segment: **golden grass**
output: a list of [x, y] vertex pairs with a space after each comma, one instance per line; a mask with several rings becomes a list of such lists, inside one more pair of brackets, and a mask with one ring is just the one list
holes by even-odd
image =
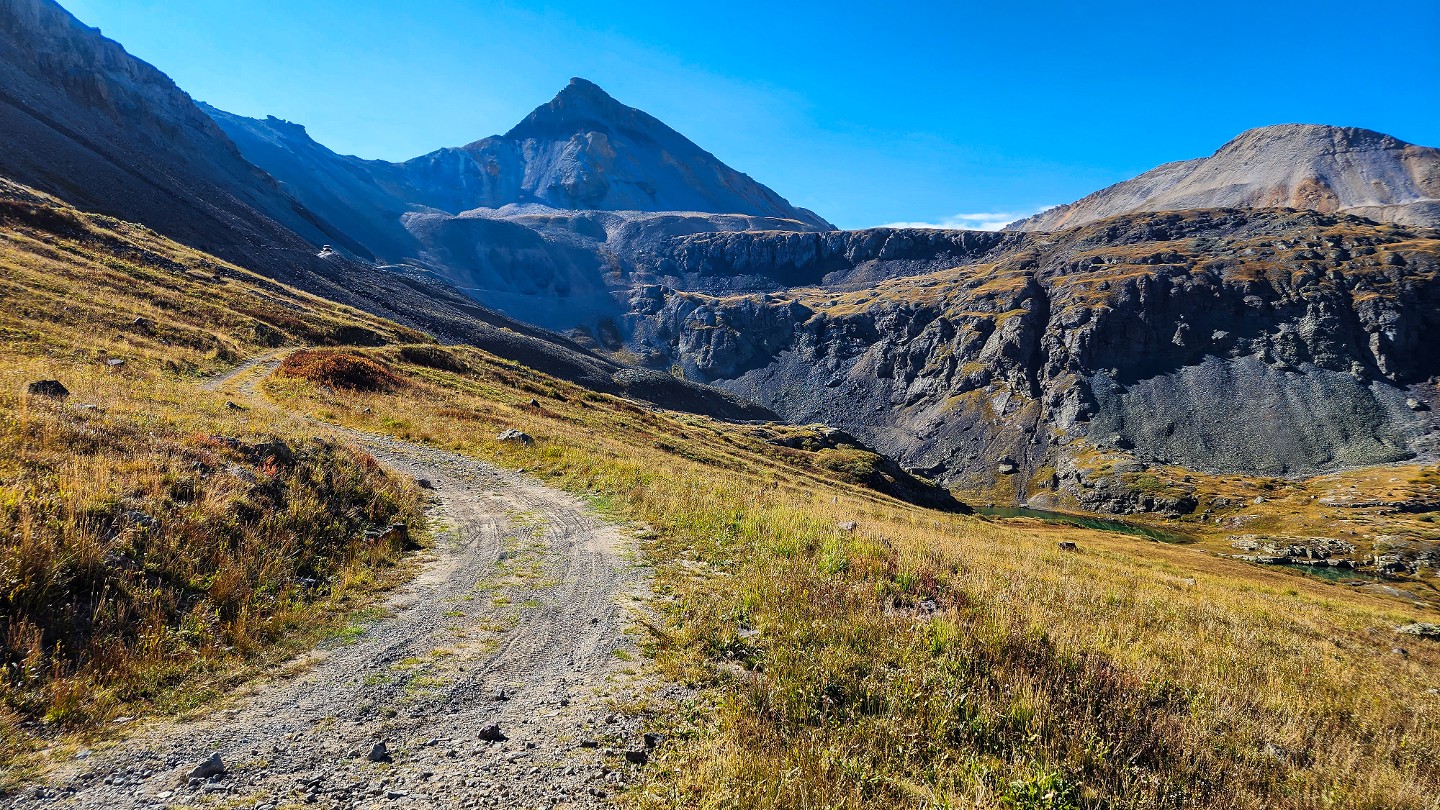
[[[470, 372], [457, 374], [409, 364], [393, 349], [368, 352], [412, 383], [404, 395], [333, 391], [277, 376], [265, 388], [278, 403], [341, 423], [423, 441], [525, 469], [658, 530], [647, 546], [669, 622], [654, 648], [665, 674], [702, 690], [671, 728], [679, 741], [661, 754], [645, 785], [625, 798], [636, 806], [751, 807], [1064, 807], [1068, 806], [1207, 807], [1430, 807], [1440, 782], [1434, 678], [1440, 670], [1438, 645], [1413, 639], [1402, 657], [1393, 627], [1430, 614], [1319, 582], [1134, 538], [1041, 525], [1012, 527], [910, 507], [847, 484], [815, 454], [777, 452], [736, 426], [659, 412], [562, 384], [475, 351], [454, 349]], [[507, 426], [537, 437], [529, 449], [493, 440]], [[549, 385], [552, 393], [533, 408], [527, 392]], [[1078, 554], [1058, 550], [1062, 538], [1082, 546]]]
[[[1069, 528], [999, 524], [905, 505], [848, 482], [821, 454], [769, 446], [748, 427], [664, 412], [578, 388], [468, 348], [435, 349], [421, 336], [238, 274], [217, 286], [197, 256], [135, 231], [120, 240], [158, 255], [109, 263], [93, 240], [127, 226], [91, 219], [72, 237], [61, 226], [11, 223], [0, 245], [0, 334], [7, 360], [0, 387], [10, 391], [29, 378], [56, 377], [106, 412], [83, 416], [9, 395], [0, 411], [42, 437], [16, 432], [16, 452], [51, 460], [43, 473], [4, 472], [10, 503], [34, 509], [42, 485], [57, 515], [80, 515], [117, 491], [139, 491], [148, 508], [183, 510], [199, 496], [166, 478], [207, 453], [229, 453], [193, 437], [234, 434], [253, 447], [264, 435], [290, 429], [259, 411], [233, 412], [185, 380], [269, 345], [335, 342], [349, 327], [414, 345], [346, 350], [405, 380], [404, 391], [357, 391], [277, 374], [263, 388], [276, 403], [329, 421], [446, 447], [514, 467], [591, 498], [597, 507], [653, 527], [645, 543], [664, 620], [651, 645], [664, 676], [696, 688], [694, 699], [650, 718], [671, 732], [639, 786], [620, 798], [636, 807], [1434, 807], [1440, 791], [1440, 645], [1412, 638], [1401, 655], [1394, 625], [1436, 617], [1419, 609], [1179, 547]], [[204, 485], [202, 534], [235, 484], [229, 472]], [[125, 452], [51, 454], [85, 443], [92, 432]], [[494, 436], [508, 426], [537, 437], [533, 447], [497, 441]], [[155, 332], [126, 330], [135, 312], [153, 322]], [[118, 355], [128, 362], [114, 371], [97, 361]], [[1058, 550], [1059, 539], [1079, 544], [1079, 553]], [[82, 698], [94, 681], [75, 681]]]
[[[238, 409], [196, 386], [198, 377], [279, 342], [334, 342], [341, 334], [417, 339], [419, 334], [288, 289], [158, 238], [141, 228], [51, 205], [19, 210], [0, 206], [0, 554], [0, 764], [72, 733], [89, 734], [117, 715], [179, 710], [199, 704], [258, 667], [315, 640], [342, 612], [397, 577], [403, 535], [367, 536], [365, 530], [403, 520], [420, 531], [419, 490], [380, 469], [374, 460], [264, 412]], [[58, 378], [71, 393], [64, 401], [28, 395], [27, 382]]]

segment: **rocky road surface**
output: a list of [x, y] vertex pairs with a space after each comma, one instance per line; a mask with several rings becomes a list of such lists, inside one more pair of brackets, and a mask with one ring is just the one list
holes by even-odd
[[[3, 800], [15, 808], [550, 807], [598, 807], [636, 777], [653, 744], [622, 706], [646, 690], [638, 651], [628, 635], [648, 585], [631, 539], [576, 498], [478, 460], [381, 436], [334, 429], [388, 467], [434, 487], [430, 515], [436, 542], [422, 554], [420, 574], [379, 606], [354, 618], [343, 632], [275, 678], [252, 685], [197, 718], [144, 724], [118, 743], [81, 754], [52, 773], [49, 783]], [[277, 354], [247, 363], [207, 386], [258, 407], [253, 385], [279, 362]], [[209, 777], [189, 775], [211, 752], [218, 752], [225, 773]]]

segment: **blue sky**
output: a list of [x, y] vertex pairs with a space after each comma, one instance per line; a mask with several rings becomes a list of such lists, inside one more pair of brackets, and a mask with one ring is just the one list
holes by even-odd
[[578, 75], [595, 81], [622, 101], [652, 113], [731, 165], [845, 228], [902, 222], [990, 226], [1052, 204], [1064, 203], [1164, 162], [1209, 154], [1243, 129], [1278, 122], [1328, 123], [1368, 127], [1421, 144], [1440, 147], [1440, 1], [1400, 4], [1275, 0], [1199, 2], [854, 3], [844, 2], [465, 2], [449, 0], [61, 0], [74, 14], [165, 71], [195, 97], [236, 113], [285, 118], [306, 125], [314, 138], [339, 152], [395, 161], [505, 131]]

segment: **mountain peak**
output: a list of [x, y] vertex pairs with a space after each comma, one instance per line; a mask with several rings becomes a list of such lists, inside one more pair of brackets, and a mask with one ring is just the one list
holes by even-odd
[[611, 96], [598, 85], [582, 77], [572, 77], [566, 87], [561, 90], [556, 97], [568, 95], [584, 95], [613, 100]]
[[1346, 213], [1382, 221], [1431, 227], [1440, 226], [1440, 149], [1416, 146], [1389, 135], [1363, 128], [1310, 124], [1280, 124], [1245, 130], [1207, 157], [1166, 164], [1064, 206], [1060, 206], [1007, 226], [1008, 230], [1063, 230], [1122, 213], [1210, 208], [1257, 208], [1280, 207]]
[[1363, 128], [1315, 124], [1297, 124], [1291, 123], [1257, 127], [1244, 131], [1217, 150], [1217, 154], [1236, 149], [1247, 148], [1267, 149], [1282, 148], [1299, 148], [1311, 151], [1342, 151], [1358, 149], [1396, 149], [1412, 145], [1390, 135]]
[[577, 77], [572, 79], [551, 101], [537, 108], [505, 135], [510, 138], [558, 134], [557, 130], [574, 128], [581, 125], [598, 125], [602, 127], [627, 127], [643, 129], [669, 129], [663, 123], [639, 110], [621, 103], [596, 84], [588, 80]]
[[538, 109], [556, 108], [561, 109], [573, 109], [579, 107], [595, 112], [627, 111], [634, 109], [622, 104], [598, 85], [584, 78], [574, 77], [550, 102]]

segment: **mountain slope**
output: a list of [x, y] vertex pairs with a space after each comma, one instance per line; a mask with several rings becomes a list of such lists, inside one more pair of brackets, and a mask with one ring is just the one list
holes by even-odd
[[363, 255], [365, 249], [328, 226], [282, 192], [270, 177], [244, 160], [223, 133], [167, 76], [85, 25], [50, 0], [8, 0], [0, 6], [0, 30], [6, 46], [0, 50], [0, 131], [6, 132], [6, 147], [0, 151], [0, 175], [57, 195], [77, 205], [146, 224], [163, 233], [227, 259], [284, 273], [297, 256], [312, 254], [308, 242], [334, 242]]
[[419, 246], [400, 221], [409, 208], [410, 193], [391, 164], [338, 155], [310, 138], [303, 126], [272, 117], [261, 120], [234, 115], [199, 101], [196, 105], [221, 128], [246, 158], [280, 181], [280, 188], [375, 255], [396, 262], [419, 256]]
[[252, 119], [201, 105], [249, 159], [279, 179], [283, 188], [387, 263], [409, 265], [446, 280], [476, 300], [526, 321], [559, 330], [595, 325], [622, 315], [623, 286], [607, 275], [656, 240], [676, 234], [757, 229], [827, 231], [833, 228], [813, 213], [792, 206], [773, 191], [729, 167], [650, 115], [622, 104], [588, 81], [577, 79], [506, 134], [394, 164], [339, 155], [311, 139], [303, 127], [274, 118]]
[[1359, 128], [1310, 125], [1276, 125], [1249, 130], [1226, 144], [1210, 157], [1166, 164], [1127, 181], [1111, 186], [1070, 204], [1054, 208], [1007, 226], [1007, 230], [1050, 231], [1075, 227], [1120, 213], [1230, 207], [1235, 208], [1282, 207], [1348, 213], [1381, 221], [1432, 227], [1440, 226], [1440, 150], [1413, 145], [1387, 135]]
[[[596, 804], [617, 789], [652, 807], [862, 808], [963, 807], [1312, 808], [1339, 794], [1352, 807], [1430, 810], [1440, 782], [1440, 721], [1430, 707], [1440, 647], [1393, 627], [1440, 620], [1433, 608], [1131, 536], [1039, 524], [1005, 525], [905, 504], [866, 487], [894, 471], [832, 431], [709, 420], [598, 394], [469, 347], [417, 345], [425, 336], [296, 291], [110, 218], [84, 214], [7, 185], [0, 220], [0, 608], [0, 805], [7, 807], [352, 805], [383, 789], [390, 807]], [[308, 364], [252, 387], [247, 376], [206, 391], [199, 379], [269, 345], [266, 325], [292, 343], [377, 342], [305, 352], [377, 371], [382, 390], [352, 390]], [[593, 524], [589, 511], [558, 511], [532, 499], [537, 479], [645, 531], [634, 557], [603, 535], [571, 556], [562, 536]], [[364, 610], [366, 593], [415, 569], [397, 566], [421, 500], [441, 499], [433, 550], [410, 557], [424, 573], [386, 609]], [[398, 441], [374, 441], [375, 456], [347, 451], [355, 430], [428, 445], [439, 471], [403, 459]], [[607, 571], [654, 579], [653, 595], [591, 587]], [[185, 779], [192, 764], [219, 749], [228, 774], [213, 782]], [[59, 378], [73, 391], [65, 403], [24, 393], [28, 380]], [[329, 630], [329, 643], [297, 664], [271, 665]], [[603, 657], [622, 675], [611, 682], [581, 667]], [[478, 742], [478, 726], [498, 722], [509, 743]], [[384, 738], [394, 761], [371, 764], [362, 754]], [[506, 426], [525, 431], [534, 444], [497, 441]], [[598, 689], [624, 698], [593, 713]], [[529, 471], [491, 476], [479, 462]], [[353, 430], [305, 428], [319, 418]], [[636, 616], [625, 642], [612, 629]], [[653, 650], [658, 667], [630, 660]], [[182, 713], [178, 729], [155, 715]], [[278, 676], [246, 686], [248, 673]]]
[[[286, 192], [271, 176], [245, 160], [219, 126], [164, 74], [80, 22], [51, 0], [15, 0], [0, 3], [0, 28], [6, 46], [0, 50], [0, 128], [8, 137], [0, 156], [0, 176], [57, 196], [74, 205], [142, 224], [180, 242], [332, 300], [394, 320], [447, 341], [469, 343], [590, 387], [742, 418], [766, 413], [728, 395], [653, 372], [626, 367], [561, 337], [501, 315], [439, 279], [420, 273], [391, 272], [338, 253], [316, 255], [326, 242], [361, 260], [373, 252], [346, 233], [355, 224], [326, 209], [343, 227], [337, 227]], [[31, 193], [5, 186], [0, 198]], [[388, 235], [402, 241], [406, 232], [395, 228]], [[375, 221], [362, 205], [355, 210]]]

